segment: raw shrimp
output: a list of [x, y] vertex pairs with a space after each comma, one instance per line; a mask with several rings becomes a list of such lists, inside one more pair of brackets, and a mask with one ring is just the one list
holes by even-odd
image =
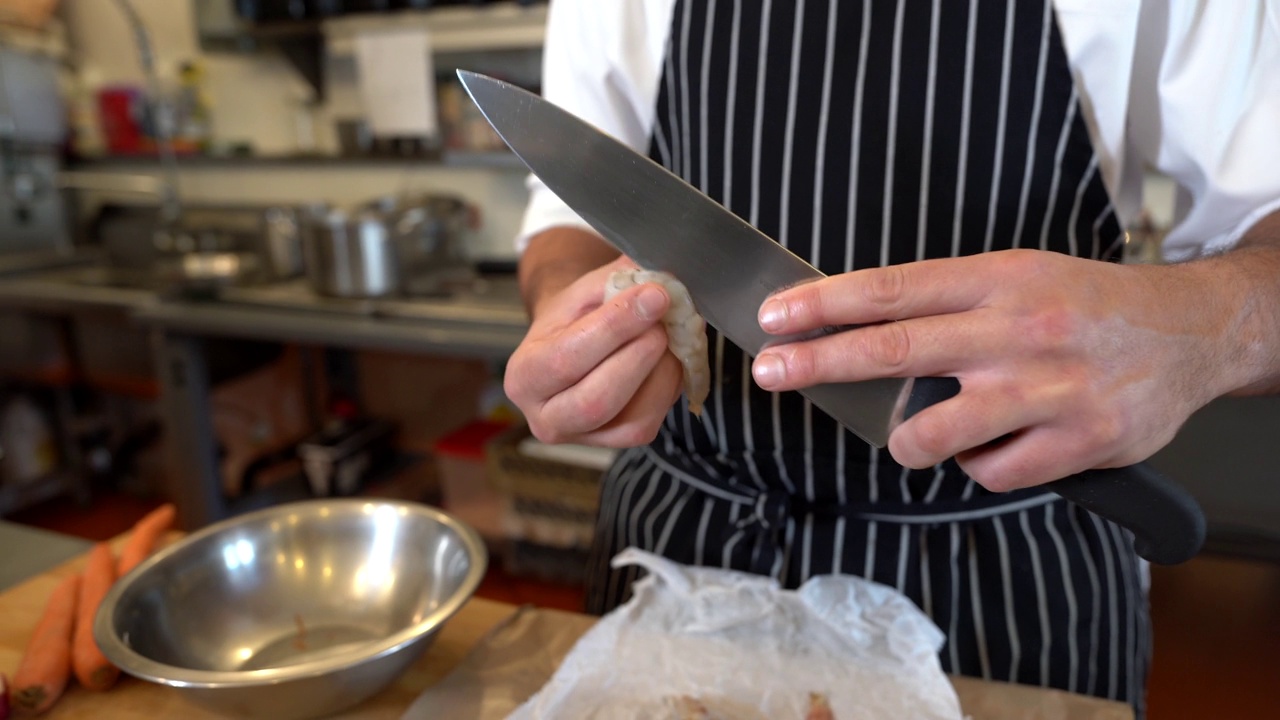
[[824, 694], [813, 692], [809, 694], [809, 707], [806, 716], [806, 720], [834, 720], [834, 714], [827, 698]]
[[620, 292], [636, 285], [652, 282], [661, 285], [670, 297], [670, 305], [662, 320], [667, 331], [669, 351], [681, 362], [683, 372], [683, 389], [688, 401], [690, 411], [697, 416], [701, 415], [702, 408], [710, 388], [710, 376], [705, 321], [697, 312], [691, 297], [683, 284], [673, 276], [665, 272], [638, 270], [614, 272], [607, 281], [605, 292], [606, 302]]
[[668, 704], [676, 714], [675, 720], [711, 720], [711, 715], [707, 707], [697, 698], [686, 695], [682, 696], [667, 698]]

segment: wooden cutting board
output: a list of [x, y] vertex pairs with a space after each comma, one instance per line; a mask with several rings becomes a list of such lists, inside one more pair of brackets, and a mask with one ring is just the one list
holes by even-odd
[[[501, 621], [514, 614], [515, 606], [474, 597], [449, 621], [423, 656], [386, 690], [353, 709], [331, 718], [370, 720], [397, 720], [423, 691], [441, 681]], [[1052, 690], [966, 678], [952, 677], [964, 713], [975, 720], [1132, 720], [1133, 714], [1127, 705]], [[179, 690], [124, 676], [110, 691], [96, 693], [87, 691], [72, 682], [63, 697], [46, 717], [52, 720], [152, 720], [156, 718], [182, 718], [186, 720], [209, 720], [224, 717], [188, 702]], [[85, 559], [81, 555], [0, 594], [0, 673], [11, 676], [18, 665], [28, 638], [56, 584], [67, 575], [80, 571]], [[112, 541], [117, 553], [123, 542], [123, 537]], [[590, 622], [575, 623], [583, 631], [590, 627]], [[169, 542], [181, 536], [175, 532], [168, 538]]]

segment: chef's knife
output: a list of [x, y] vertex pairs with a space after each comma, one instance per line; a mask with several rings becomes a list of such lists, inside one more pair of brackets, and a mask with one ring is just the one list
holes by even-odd
[[[753, 357], [766, 347], [815, 335], [781, 337], [767, 334], [757, 325], [757, 310], [765, 299], [778, 290], [824, 277], [821, 272], [655, 162], [552, 103], [519, 87], [476, 73], [459, 70], [461, 82], [490, 124], [529, 169], [612, 245], [646, 269], [670, 272], [688, 288], [696, 307], [708, 323]], [[1060, 495], [1134, 532], [1137, 552], [1152, 562], [1174, 565], [1197, 554], [1204, 540], [1205, 520], [1194, 498], [1144, 464], [1116, 469], [1093, 470], [1056, 481], [1047, 487]], [[871, 445], [885, 447], [890, 433], [907, 416], [957, 393], [960, 385], [951, 378], [888, 379], [814, 386], [800, 391], [811, 402]]]

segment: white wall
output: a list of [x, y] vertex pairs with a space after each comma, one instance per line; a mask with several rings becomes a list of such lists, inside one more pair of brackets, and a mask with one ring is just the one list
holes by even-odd
[[[331, 61], [328, 68], [327, 103], [311, 108], [317, 146], [299, 145], [298, 124], [313, 92], [284, 58], [269, 52], [246, 55], [202, 52], [197, 38], [192, 0], [131, 0], [150, 32], [160, 76], [172, 80], [183, 62], [199, 59], [206, 68], [214, 137], [219, 143], [250, 142], [258, 155], [277, 156], [307, 151], [336, 152], [333, 118], [359, 114], [359, 104], [351, 59]], [[181, 197], [191, 201], [232, 201], [267, 202], [323, 201], [340, 204], [353, 203], [401, 189], [449, 191], [479, 205], [485, 222], [470, 252], [477, 257], [510, 257], [526, 196], [523, 173], [513, 168], [463, 169], [424, 164], [420, 166], [398, 163], [190, 167], [180, 171]], [[81, 91], [71, 98], [81, 118], [93, 122], [93, 93], [104, 85], [126, 83], [145, 87], [145, 78], [130, 30], [115, 0], [64, 0], [65, 17], [73, 58], [78, 68]], [[159, 174], [153, 163], [142, 162], [90, 170], [95, 173]]]

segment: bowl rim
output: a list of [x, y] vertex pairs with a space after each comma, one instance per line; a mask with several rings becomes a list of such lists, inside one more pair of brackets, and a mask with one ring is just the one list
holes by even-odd
[[[116, 581], [103, 599], [94, 618], [93, 631], [94, 640], [108, 660], [130, 675], [168, 686], [205, 689], [259, 686], [325, 676], [336, 671], [354, 668], [390, 655], [432, 634], [472, 599], [487, 570], [490, 558], [487, 547], [476, 530], [440, 508], [418, 502], [385, 498], [349, 498], [317, 498], [281, 504], [231, 517], [206, 526], [154, 553], [127, 574]], [[381, 507], [395, 508], [398, 514], [426, 515], [457, 534], [473, 560], [458, 590], [418, 622], [377, 641], [370, 641], [355, 660], [346, 655], [310, 661], [282, 667], [253, 670], [210, 670], [187, 668], [157, 661], [135, 651], [115, 632], [113, 620], [115, 610], [124, 594], [152, 569], [201, 540], [262, 519], [302, 511], [317, 514], [322, 507], [348, 509], [356, 506], [366, 513]]]

